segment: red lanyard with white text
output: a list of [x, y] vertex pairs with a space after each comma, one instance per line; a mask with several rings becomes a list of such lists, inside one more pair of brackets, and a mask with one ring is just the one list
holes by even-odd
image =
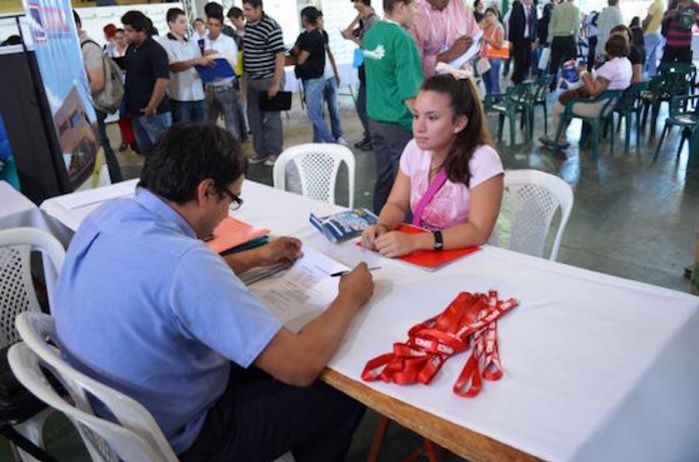
[[374, 381], [378, 380], [400, 384], [409, 384], [418, 383], [429, 384], [446, 360], [451, 356], [471, 348], [471, 354], [453, 387], [453, 391], [456, 395], [464, 397], [474, 397], [480, 392], [482, 385], [482, 378], [488, 380], [498, 380], [504, 375], [497, 342], [497, 320], [518, 305], [518, 301], [512, 298], [505, 301], [499, 299], [496, 291], [491, 290], [488, 294], [461, 292], [439, 316], [431, 318], [414, 326], [409, 330], [407, 343], [394, 343], [393, 352], [376, 357], [367, 363], [362, 373], [362, 379], [366, 381]]

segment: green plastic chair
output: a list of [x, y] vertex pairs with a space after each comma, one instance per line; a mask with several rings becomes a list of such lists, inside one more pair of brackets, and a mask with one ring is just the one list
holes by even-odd
[[505, 117], [509, 120], [510, 139], [510, 146], [515, 146], [515, 138], [516, 118], [519, 113], [525, 126], [525, 136], [526, 140], [530, 139], [531, 130], [529, 130], [530, 120], [529, 112], [531, 107], [529, 94], [531, 83], [525, 82], [508, 88], [504, 94], [487, 94], [484, 101], [484, 108], [485, 112], [497, 112], [499, 116], [498, 136], [498, 141], [502, 141], [502, 135]]
[[[613, 128], [614, 114], [618, 114], [618, 122], [616, 130], [618, 134], [623, 118], [625, 122], [625, 153], [628, 153], [630, 147], [632, 119], [632, 115], [636, 114], [636, 138], [637, 144], [636, 149], [640, 150], [640, 144], [641, 132], [640, 128], [641, 114], [643, 107], [640, 99], [643, 92], [647, 91], [649, 81], [644, 81], [633, 84], [622, 92], [621, 96], [617, 102], [609, 119], [608, 131], [610, 132]], [[613, 134], [610, 143], [612, 144], [611, 151], [613, 154], [613, 145], [615, 141]]]
[[529, 114], [530, 118], [529, 131], [529, 139], [533, 138], [534, 120], [534, 109], [539, 105], [543, 110], [544, 133], [548, 133], [547, 97], [549, 92], [549, 87], [553, 80], [553, 75], [544, 75], [532, 83], [530, 87], [530, 101]]
[[659, 69], [659, 74], [652, 78], [649, 82], [647, 90], [641, 94], [643, 105], [643, 129], [645, 130], [646, 123], [650, 112], [651, 116], [650, 137], [654, 137], [656, 130], [656, 126], [661, 104], [666, 101], [669, 104], [672, 97], [680, 95], [687, 95], [692, 87], [696, 74], [696, 69], [693, 65], [684, 63], [663, 63]]
[[[557, 133], [553, 139], [558, 140], [563, 130], [566, 129], [571, 120], [575, 118], [580, 119], [591, 128], [587, 131], [583, 130], [580, 141], [580, 147], [586, 146], [591, 140], [592, 144], [592, 157], [593, 161], [597, 161], [598, 157], [598, 148], [601, 129], [607, 122], [617, 101], [621, 97], [622, 90], [607, 90], [593, 98], [572, 98], [566, 102], [564, 113], [560, 117], [560, 122]], [[583, 104], [594, 104], [604, 102], [597, 114], [593, 116], [584, 116], [573, 113], [573, 106], [578, 103]], [[560, 149], [554, 144], [554, 152]], [[613, 142], [611, 147], [613, 155]]]
[[[679, 159], [685, 140], [690, 139], [692, 133], [699, 125], [699, 105], [696, 104], [699, 99], [699, 95], [686, 95], [684, 96], [676, 96], [671, 99], [669, 117], [666, 118], [664, 127], [653, 157], [652, 163], [656, 163], [664, 139], [672, 126], [682, 127], [682, 134], [676, 156]], [[690, 110], [687, 109], [690, 102], [694, 102], [694, 109]]]

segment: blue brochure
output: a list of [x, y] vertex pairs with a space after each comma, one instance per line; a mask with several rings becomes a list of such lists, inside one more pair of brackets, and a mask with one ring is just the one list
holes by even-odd
[[370, 210], [363, 208], [357, 208], [343, 211], [327, 216], [319, 217], [311, 213], [309, 219], [310, 223], [332, 242], [341, 242], [361, 235], [362, 231], [369, 226], [377, 223], [378, 218]]
[[211, 83], [220, 80], [230, 78], [235, 76], [233, 69], [227, 59], [221, 57], [214, 60], [215, 65], [212, 67], [198, 66], [200, 65], [195, 66], [204, 83]]

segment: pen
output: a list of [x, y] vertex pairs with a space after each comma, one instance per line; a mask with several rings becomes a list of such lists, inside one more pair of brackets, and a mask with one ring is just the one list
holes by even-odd
[[[334, 272], [336, 273], [332, 273], [328, 276], [333, 277], [341, 277], [350, 273], [352, 271], [350, 270], [343, 270], [345, 271]], [[374, 267], [369, 267], [368, 270], [371, 271], [381, 269], [381, 267], [380, 266], [376, 266]]]

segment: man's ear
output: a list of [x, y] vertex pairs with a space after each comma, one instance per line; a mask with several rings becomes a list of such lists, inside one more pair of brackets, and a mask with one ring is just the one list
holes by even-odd
[[201, 204], [210, 199], [211, 199], [211, 195], [215, 193], [213, 187], [214, 183], [212, 179], [207, 178], [199, 182], [197, 186], [196, 193], [196, 197], [197, 203]]

